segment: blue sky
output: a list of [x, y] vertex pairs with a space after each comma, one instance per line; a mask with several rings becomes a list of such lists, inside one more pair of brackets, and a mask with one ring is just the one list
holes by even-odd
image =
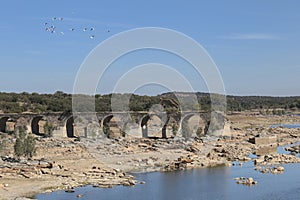
[[[83, 1], [65, 0], [42, 1], [38, 0], [11, 0], [1, 2], [0, 23], [1, 68], [0, 91], [11, 92], [29, 92], [52, 93], [59, 90], [71, 93], [76, 74], [82, 62], [92, 49], [101, 42], [115, 34], [134, 28], [147, 27], [160, 27], [172, 29], [179, 31], [193, 38], [206, 49], [220, 70], [228, 94], [247, 95], [270, 95], [277, 96], [300, 95], [300, 11], [300, 2], [296, 0], [281, 1], [277, 0], [228, 1], [170, 0], [153, 0], [149, 1], [131, 0], [106, 0], [87, 0]], [[189, 66], [168, 55], [157, 57], [158, 52], [149, 51], [138, 53], [125, 59], [120, 59], [118, 63], [106, 77], [99, 87], [99, 93], [109, 93], [113, 84], [113, 74], [123, 73], [119, 68], [125, 65], [130, 68], [133, 64], [153, 61], [153, 57], [157, 58], [155, 62], [166, 61], [170, 64], [181, 64], [182, 73], [188, 71]], [[205, 86], [190, 73], [186, 73], [186, 78], [198, 86], [195, 90], [206, 91]], [[146, 86], [138, 92], [152, 94], [165, 91], [160, 88]], [[45, 31], [44, 22], [55, 25], [57, 29], [55, 35]], [[94, 27], [95, 31], [85, 32], [81, 31], [83, 27]], [[53, 21], [52, 17], [64, 17], [63, 21]], [[74, 32], [70, 32], [69, 28], [75, 28]], [[95, 35], [94, 39], [90, 39], [91, 35]]]

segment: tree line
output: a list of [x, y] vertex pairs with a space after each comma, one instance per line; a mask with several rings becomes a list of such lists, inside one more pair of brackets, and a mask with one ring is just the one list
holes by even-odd
[[[0, 112], [9, 113], [14, 113], [31, 112], [36, 113], [59, 112], [72, 112], [72, 95], [59, 91], [58, 91], [53, 94], [47, 94], [29, 93], [25, 92], [21, 93], [0, 93]], [[165, 109], [172, 111], [175, 111], [179, 109], [197, 109], [207, 111], [211, 110], [211, 103], [210, 94], [206, 93], [185, 93], [181, 92], [175, 93], [171, 92], [153, 96], [130, 94], [114, 94], [115, 104], [113, 105], [120, 105], [116, 109], [122, 110], [122, 100], [126, 97], [130, 96], [129, 106], [129, 110], [134, 111], [148, 111], [153, 105], [160, 104], [164, 104]], [[227, 111], [242, 111], [256, 109], [262, 110], [281, 109], [300, 109], [300, 96], [284, 97], [258, 96], [234, 96], [230, 95], [226, 96], [227, 102]], [[111, 111], [111, 102], [112, 94], [107, 94], [103, 95], [97, 94], [95, 97], [95, 109], [97, 112], [106, 111]], [[185, 101], [184, 105], [180, 105], [180, 98], [184, 98], [190, 95], [196, 95], [196, 102], [192, 101]], [[83, 104], [79, 106], [83, 112], [88, 106]]]

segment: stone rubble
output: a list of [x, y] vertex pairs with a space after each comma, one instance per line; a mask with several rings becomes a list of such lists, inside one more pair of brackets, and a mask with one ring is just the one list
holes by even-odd
[[242, 184], [248, 186], [250, 186], [258, 184], [257, 180], [256, 182], [252, 177], [247, 178], [243, 177], [237, 177], [239, 178], [234, 178], [234, 181], [235, 179], [237, 184]]
[[268, 166], [258, 166], [254, 168], [256, 170], [260, 172], [266, 174], [264, 173], [278, 174], [282, 174], [284, 171], [285, 170], [283, 166], [272, 166], [266, 165]]
[[257, 165], [270, 165], [283, 164], [294, 163], [298, 163], [300, 162], [300, 158], [293, 155], [280, 154], [272, 155], [272, 154], [270, 155], [260, 156], [260, 157], [254, 160], [254, 164]]
[[297, 145], [293, 146], [285, 148], [285, 150], [295, 154], [299, 154], [300, 152], [300, 145]]

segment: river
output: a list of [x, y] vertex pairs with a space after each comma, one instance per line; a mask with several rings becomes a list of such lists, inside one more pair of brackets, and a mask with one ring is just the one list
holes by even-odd
[[[163, 173], [159, 172], [147, 173], [140, 173], [134, 174], [137, 180], [147, 182], [144, 184], [139, 184], [133, 187], [126, 187], [122, 186], [106, 189], [89, 186], [77, 188], [74, 193], [66, 193], [63, 191], [59, 191], [48, 194], [40, 194], [35, 197], [40, 200], [70, 200], [77, 199], [77, 194], [82, 194], [82, 200], [94, 200], [98, 199], [105, 200], [121, 200], [125, 199], [136, 200], [192, 200], [207, 199], [211, 200], [218, 199], [222, 200], [227, 199], [239, 199], [248, 200], [257, 199], [261, 200], [266, 199], [282, 200], [290, 199], [294, 200], [300, 198], [300, 177], [299, 168], [300, 164], [289, 164], [283, 165], [286, 171], [282, 174], [263, 174], [254, 170], [254, 166], [252, 160], [241, 166], [210, 168], [189, 170]], [[234, 177], [253, 177], [259, 184], [252, 186], [247, 186], [236, 184]], [[283, 148], [279, 146], [278, 151], [282, 154]]]
[[272, 125], [271, 128], [281, 127], [288, 128], [300, 128], [300, 124], [278, 124], [276, 125]]

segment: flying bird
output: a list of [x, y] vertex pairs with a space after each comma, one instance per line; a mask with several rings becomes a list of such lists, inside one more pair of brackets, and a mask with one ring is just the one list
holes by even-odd
[[56, 28], [55, 26], [51, 26], [49, 29], [50, 32], [51, 30], [51, 33], [55, 33], [56, 31], [55, 32]]
[[[53, 33], [57, 33], [56, 32], [62, 35], [65, 35], [65, 32], [61, 31], [59, 27], [58, 29], [55, 25], [54, 27], [55, 23], [55, 22], [52, 23], [52, 26], [51, 23], [47, 22], [44, 23], [45, 29], [45, 31], [55, 34]], [[83, 32], [92, 31], [96, 30], [95, 29], [95, 28], [91, 26], [89, 27], [87, 26], [82, 28]], [[52, 21], [63, 21], [65, 19], [62, 17], [54, 17], [53, 16]], [[89, 37], [90, 39], [94, 39], [95, 37], [95, 35], [90, 35]], [[69, 28], [69, 31], [75, 31], [75, 28]], [[109, 28], [107, 31], [108, 32], [110, 32]]]

